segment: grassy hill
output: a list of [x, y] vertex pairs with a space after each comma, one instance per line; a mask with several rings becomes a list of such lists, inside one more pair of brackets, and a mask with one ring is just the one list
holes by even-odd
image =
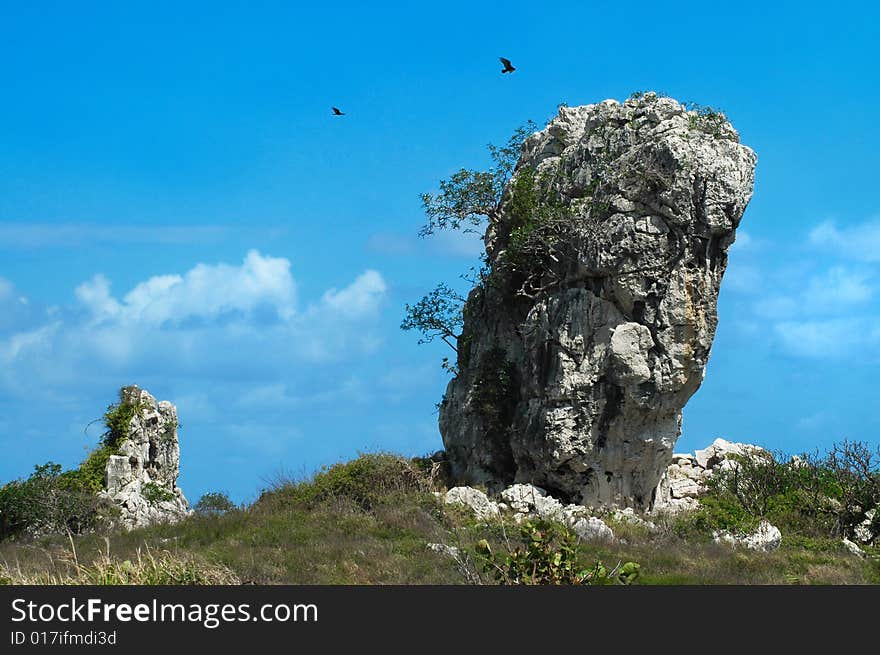
[[[246, 507], [205, 509], [182, 522], [122, 533], [67, 535], [21, 538], [0, 543], [0, 581], [7, 583], [134, 583], [183, 584], [242, 583], [275, 584], [456, 584], [496, 582], [485, 560], [486, 545], [503, 560], [511, 552], [525, 553], [536, 546], [535, 531], [524, 536], [509, 516], [480, 522], [465, 508], [444, 505], [436, 493], [446, 490], [441, 466], [426, 459], [410, 459], [388, 454], [369, 454], [320, 472], [308, 481], [282, 481], [265, 491], [257, 501]], [[768, 554], [712, 543], [712, 523], [705, 512], [660, 520], [655, 531], [606, 519], [617, 537], [613, 543], [578, 542], [562, 526], [540, 525], [550, 555], [570, 543], [572, 564], [591, 571], [600, 560], [609, 571], [620, 563], [635, 562], [641, 566], [635, 584], [880, 584], [880, 549], [866, 549], [868, 556], [862, 558], [847, 552], [839, 538], [814, 534], [805, 529], [784, 530], [781, 548]], [[444, 544], [458, 549], [458, 557], [429, 549], [428, 544]]]

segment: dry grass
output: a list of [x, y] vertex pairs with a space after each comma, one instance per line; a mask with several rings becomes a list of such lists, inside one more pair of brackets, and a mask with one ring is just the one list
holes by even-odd
[[[324, 471], [310, 481], [281, 481], [252, 506], [218, 515], [192, 517], [180, 523], [107, 536], [85, 535], [70, 540], [62, 536], [29, 541], [0, 543], [0, 583], [97, 584], [233, 584], [239, 581], [266, 584], [464, 584], [482, 579], [473, 557], [476, 543], [486, 538], [495, 550], [504, 547], [507, 534], [500, 524], [479, 522], [464, 510], [443, 505], [430, 491], [443, 487], [432, 467], [389, 455], [369, 455]], [[797, 537], [785, 533], [781, 549], [767, 554], [713, 544], [707, 534], [677, 532], [675, 522], [660, 522], [656, 532], [621, 523], [612, 525], [619, 540], [612, 544], [582, 544], [583, 564], [590, 565], [598, 559], [611, 566], [622, 560], [641, 564], [640, 584], [880, 584], [880, 558], [859, 559], [843, 550], [839, 541]], [[447, 555], [426, 549], [427, 543], [443, 543], [459, 548], [467, 566]]]
[[133, 559], [120, 559], [111, 555], [109, 538], [105, 543], [107, 548], [87, 563], [80, 563], [74, 539], [70, 537], [70, 549], [54, 555], [48, 553], [49, 567], [42, 570], [23, 570], [20, 563], [13, 567], [6, 563], [0, 564], [0, 576], [6, 584], [41, 585], [208, 585], [239, 584], [240, 580], [233, 572], [224, 566], [206, 563], [192, 555], [152, 549], [148, 546], [137, 549]]

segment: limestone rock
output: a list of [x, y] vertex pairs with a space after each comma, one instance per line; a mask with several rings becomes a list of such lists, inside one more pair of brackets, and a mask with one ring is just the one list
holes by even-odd
[[657, 526], [652, 522], [638, 516], [632, 508], [625, 508], [622, 510], [616, 510], [612, 513], [612, 517], [615, 521], [640, 527], [650, 531], [655, 530]]
[[713, 534], [713, 540], [717, 543], [724, 543], [733, 546], [742, 546], [752, 550], [763, 551], [769, 551], [777, 549], [780, 545], [782, 540], [782, 535], [778, 528], [774, 526], [765, 520], [762, 520], [754, 532], [746, 535], [734, 535], [727, 531], [718, 531]]
[[865, 558], [866, 554], [857, 544], [843, 536], [842, 542], [847, 551], [856, 556], [860, 558]]
[[729, 459], [731, 455], [737, 455], [766, 456], [770, 454], [764, 449], [750, 444], [734, 443], [718, 437], [710, 446], [705, 449], [695, 451], [694, 456], [698, 465], [705, 469], [709, 469]]
[[427, 549], [454, 559], [458, 558], [460, 554], [459, 548], [441, 543], [427, 543]]
[[507, 488], [501, 493], [501, 497], [510, 507], [513, 511], [518, 512], [527, 513], [534, 509], [536, 503], [536, 499], [546, 497], [546, 493], [544, 490], [529, 484], [516, 484]]
[[591, 517], [580, 518], [571, 523], [569, 527], [579, 536], [585, 540], [598, 541], [613, 541], [614, 537], [612, 530], [599, 518], [590, 516]]
[[460, 505], [469, 508], [479, 519], [484, 520], [499, 516], [499, 510], [496, 504], [490, 500], [486, 494], [479, 490], [466, 486], [459, 486], [451, 489], [446, 492], [444, 500], [446, 504]]
[[110, 456], [105, 469], [105, 489], [102, 494], [116, 504], [120, 511], [119, 523], [125, 530], [157, 523], [178, 521], [190, 513], [188, 502], [177, 484], [180, 464], [177, 409], [168, 401], [158, 402], [152, 395], [134, 385], [121, 389], [120, 402], [137, 408], [126, 427], [127, 437], [116, 446], [119, 454]]
[[698, 450], [693, 454], [673, 454], [672, 462], [662, 475], [654, 494], [654, 502], [651, 508], [652, 513], [673, 513], [696, 510], [699, 506], [698, 497], [705, 491], [708, 480], [718, 472], [729, 471], [739, 465], [732, 456], [771, 457], [770, 453], [759, 446], [742, 443], [736, 443], [718, 438], [707, 448]]
[[877, 510], [876, 508], [865, 513], [865, 519], [854, 529], [854, 537], [859, 543], [866, 544], [871, 544], [876, 539], [877, 535], [874, 530], [874, 520]]
[[[472, 290], [465, 305], [463, 333], [458, 342], [458, 373], [450, 382], [440, 408], [440, 426], [453, 478], [468, 484], [484, 484], [496, 491], [516, 482], [532, 482], [562, 501], [642, 509], [652, 506], [654, 493], [671, 460], [673, 445], [680, 434], [682, 407], [701, 384], [717, 324], [716, 302], [729, 248], [751, 194], [756, 157], [722, 116], [699, 116], [676, 101], [651, 94], [621, 103], [612, 100], [580, 107], [563, 107], [546, 128], [527, 139], [513, 177], [503, 195], [497, 220], [491, 221], [484, 237], [490, 270], [489, 281]], [[556, 212], [548, 218], [527, 202], [541, 193], [552, 200]], [[546, 247], [536, 252], [520, 250], [527, 234], [538, 234]]]

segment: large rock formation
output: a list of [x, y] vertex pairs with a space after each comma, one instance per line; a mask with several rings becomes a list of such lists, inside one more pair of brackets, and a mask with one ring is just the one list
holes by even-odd
[[119, 521], [122, 527], [129, 529], [164, 522], [174, 522], [189, 514], [188, 502], [177, 483], [180, 461], [177, 409], [168, 401], [157, 402], [152, 395], [136, 386], [121, 389], [119, 407], [131, 408], [131, 417], [124, 426], [123, 438], [115, 446], [119, 454], [110, 456], [106, 469], [105, 482], [106, 490], [102, 493], [116, 504], [120, 511]]
[[755, 153], [739, 143], [738, 134], [721, 114], [690, 110], [674, 100], [649, 94], [620, 103], [612, 100], [581, 107], [563, 107], [547, 127], [526, 140], [519, 161], [485, 237], [489, 275], [468, 296], [463, 333], [458, 342], [458, 374], [449, 384], [440, 409], [440, 426], [454, 478], [499, 489], [513, 482], [533, 482], [559, 498], [593, 505], [649, 507], [680, 432], [682, 407], [701, 384], [717, 322], [716, 302], [730, 244], [752, 193]]

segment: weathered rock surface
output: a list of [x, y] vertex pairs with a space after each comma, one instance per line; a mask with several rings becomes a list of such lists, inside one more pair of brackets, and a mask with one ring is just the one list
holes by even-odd
[[130, 529], [163, 522], [174, 522], [190, 514], [189, 505], [182, 491], [177, 485], [180, 463], [177, 409], [168, 401], [157, 402], [152, 395], [136, 386], [122, 388], [120, 401], [137, 407], [127, 427], [127, 438], [117, 445], [120, 454], [110, 456], [105, 473], [106, 490], [101, 492], [120, 508], [119, 522], [123, 528]]
[[541, 488], [526, 484], [517, 484], [504, 489], [500, 495], [502, 502], [495, 502], [480, 490], [465, 486], [454, 487], [441, 496], [444, 503], [464, 506], [471, 510], [477, 518], [483, 520], [500, 519], [507, 515], [517, 524], [536, 518], [557, 521], [569, 527], [583, 539], [613, 541], [613, 531], [599, 518], [591, 515], [590, 508], [574, 504], [564, 505]]
[[711, 445], [704, 449], [697, 450], [694, 454], [673, 454], [671, 463], [663, 474], [656, 490], [652, 511], [656, 513], [672, 513], [695, 510], [699, 507], [698, 496], [705, 491], [707, 481], [718, 471], [723, 471], [736, 466], [735, 456], [769, 457], [770, 453], [761, 447], [750, 444], [734, 443], [718, 437]]
[[[497, 491], [515, 482], [538, 484], [561, 501], [643, 509], [650, 507], [680, 432], [682, 407], [701, 384], [717, 324], [716, 302], [730, 244], [752, 192], [755, 156], [723, 117], [690, 112], [676, 100], [650, 95], [637, 99], [562, 109], [546, 128], [529, 138], [502, 199], [498, 220], [491, 222], [484, 237], [491, 275], [470, 293], [464, 311], [465, 323], [458, 345], [458, 374], [448, 385], [440, 411], [440, 425], [453, 476], [465, 484], [483, 484]], [[532, 198], [549, 198], [550, 214], [540, 212]], [[544, 244], [529, 250], [521, 244]], [[693, 489], [678, 489], [687, 498]]]
[[852, 554], [860, 558], [864, 558], [866, 555], [864, 551], [855, 543], [851, 541], [845, 537], [842, 538], [842, 543], [845, 549]]
[[733, 534], [727, 531], [718, 531], [713, 534], [713, 540], [717, 543], [724, 543], [735, 547], [740, 546], [753, 550], [764, 551], [769, 551], [777, 549], [780, 545], [782, 540], [782, 536], [780, 530], [765, 520], [762, 520], [754, 532], [746, 535], [739, 535]]
[[878, 536], [875, 530], [877, 523], [875, 523], [875, 517], [878, 510], [875, 508], [866, 512], [864, 520], [854, 529], [854, 537], [859, 543], [866, 544], [872, 544]]
[[497, 504], [490, 500], [484, 492], [467, 486], [458, 486], [447, 491], [443, 500], [447, 504], [464, 506], [471, 510], [478, 518], [484, 520], [498, 516], [499, 510]]

